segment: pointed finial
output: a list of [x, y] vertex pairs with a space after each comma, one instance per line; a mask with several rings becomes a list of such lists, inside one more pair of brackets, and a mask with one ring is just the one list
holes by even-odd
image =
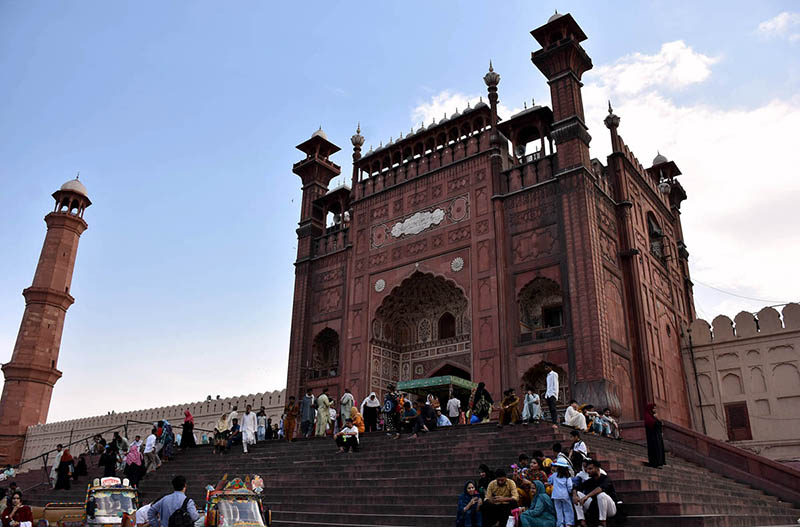
[[77, 171], [76, 180], [78, 180], [80, 176], [80, 171]]
[[610, 100], [608, 102], [608, 114], [604, 120], [605, 126], [610, 129], [619, 127], [620, 120], [619, 116], [618, 116], [613, 113], [613, 109]]
[[479, 96], [479, 102], [484, 102], [482, 100], [482, 96]]
[[445, 111], [443, 119], [445, 120], [447, 119], [447, 115]]
[[524, 109], [527, 109], [527, 103], [525, 100], [523, 103]]
[[353, 146], [359, 149], [364, 145], [365, 139], [361, 134], [360, 125], [360, 121], [358, 124], [356, 133], [351, 137], [351, 142]]
[[492, 62], [490, 59], [489, 71], [483, 78], [486, 85], [491, 88], [496, 88], [499, 83], [500, 79], [500, 75], [494, 71]]
[[468, 100], [467, 105], [467, 109], [470, 109], [471, 108], [470, 103]]
[[535, 100], [532, 96], [532, 106], [535, 106]]

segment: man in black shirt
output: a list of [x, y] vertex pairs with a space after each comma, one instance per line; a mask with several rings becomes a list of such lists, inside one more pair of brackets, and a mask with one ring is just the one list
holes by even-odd
[[585, 524], [587, 520], [590, 525], [600, 525], [605, 526], [607, 518], [613, 518], [617, 513], [617, 496], [613, 484], [608, 475], [601, 474], [601, 465], [599, 461], [593, 460], [587, 460], [585, 469], [590, 477], [573, 488], [573, 500], [576, 506], [576, 518]]

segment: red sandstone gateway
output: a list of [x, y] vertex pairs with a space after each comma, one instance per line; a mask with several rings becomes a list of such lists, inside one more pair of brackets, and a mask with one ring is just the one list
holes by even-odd
[[686, 197], [676, 164], [659, 155], [648, 169], [639, 162], [618, 133], [620, 118], [610, 108], [605, 123], [611, 136], [592, 131], [599, 140], [610, 141], [612, 152], [604, 162], [591, 157], [581, 93], [581, 75], [593, 65], [580, 43], [587, 38], [572, 16], [556, 14], [544, 25], [530, 32], [541, 47], [530, 57], [550, 85], [552, 108], [536, 104], [502, 120], [497, 116], [499, 75], [491, 65], [484, 78], [489, 98], [426, 124], [361, 155], [365, 140], [360, 129], [351, 137], [353, 169], [350, 185], [329, 189], [329, 182], [342, 171], [331, 157], [340, 150], [321, 129], [296, 147], [306, 156], [292, 167], [303, 182], [286, 395], [301, 396], [308, 387], [317, 393], [326, 386], [335, 398], [347, 387], [363, 398], [373, 390], [380, 395], [388, 384], [447, 375], [484, 382], [495, 397], [511, 386], [529, 385], [544, 393], [543, 361], [554, 363], [561, 379], [561, 402], [570, 397], [610, 409], [624, 420], [638, 419], [646, 402], [656, 402], [670, 421], [690, 426], [679, 336], [694, 316], [692, 289], [680, 217], [680, 204]]

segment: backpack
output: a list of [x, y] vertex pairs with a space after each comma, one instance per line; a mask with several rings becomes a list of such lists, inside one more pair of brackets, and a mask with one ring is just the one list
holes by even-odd
[[171, 527], [193, 527], [194, 522], [188, 512], [187, 507], [190, 498], [186, 497], [181, 507], [173, 512], [169, 517], [168, 526]]

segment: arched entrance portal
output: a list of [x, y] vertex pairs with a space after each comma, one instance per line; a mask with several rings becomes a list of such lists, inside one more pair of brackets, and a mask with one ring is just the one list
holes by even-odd
[[376, 311], [371, 326], [371, 353], [370, 386], [373, 391], [385, 390], [387, 384], [398, 381], [453, 374], [470, 379], [472, 375], [471, 326], [467, 299], [462, 290], [452, 281], [427, 273], [415, 272], [389, 294]]
[[[542, 399], [542, 404], [544, 405], [544, 398], [547, 388], [547, 383], [546, 379], [547, 373], [545, 370], [545, 362], [540, 362], [527, 370], [522, 377], [522, 384], [524, 389], [531, 387]], [[558, 400], [559, 404], [565, 404], [569, 399], [569, 385], [566, 372], [557, 365], [553, 365], [553, 370], [559, 375], [559, 393]]]

